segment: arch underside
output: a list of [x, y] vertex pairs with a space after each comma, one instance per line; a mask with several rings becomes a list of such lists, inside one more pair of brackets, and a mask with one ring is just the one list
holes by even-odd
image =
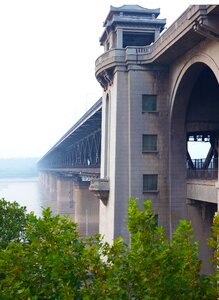
[[[195, 62], [189, 66], [180, 79], [177, 85], [173, 99], [170, 128], [170, 206], [171, 218], [170, 223], [171, 229], [175, 228], [179, 220], [183, 218], [190, 219], [193, 225], [196, 237], [200, 242], [201, 246], [200, 251], [200, 256], [204, 258], [209, 251], [206, 245], [206, 239], [210, 234], [210, 229], [215, 211], [217, 211], [217, 205], [218, 160], [219, 120], [219, 87], [217, 78], [211, 68], [206, 64], [202, 62]], [[198, 144], [196, 158], [192, 158], [187, 146], [189, 141]], [[202, 147], [203, 143], [209, 143], [209, 150], [203, 158]], [[207, 262], [203, 267], [203, 272], [208, 271], [210, 267]]]

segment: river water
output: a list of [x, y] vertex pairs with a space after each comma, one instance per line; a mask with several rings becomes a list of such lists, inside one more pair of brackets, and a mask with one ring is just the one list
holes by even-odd
[[[93, 202], [89, 197], [84, 199], [79, 199], [77, 206], [77, 214], [73, 215], [72, 213], [76, 207], [72, 208], [72, 204], [73, 198], [71, 202], [68, 196], [64, 201], [60, 202], [49, 196], [43, 188], [38, 178], [30, 178], [26, 179], [18, 178], [16, 179], [0, 179], [0, 199], [4, 198], [8, 201], [12, 202], [14, 201], [18, 202], [21, 206], [25, 206], [28, 212], [33, 211], [36, 216], [41, 216], [43, 208], [50, 207], [53, 213], [54, 214], [58, 213], [62, 215], [67, 215], [78, 223], [78, 230], [81, 234], [86, 236], [94, 234], [98, 232], [99, 225], [99, 204], [98, 199], [94, 196]], [[63, 195], [66, 196], [66, 193]]]
[[22, 206], [26, 206], [28, 212], [33, 211], [37, 216], [41, 215], [43, 208], [50, 207], [54, 210], [52, 206], [42, 188], [37, 177], [33, 178], [24, 179], [20, 178], [12, 179], [0, 179], [0, 199], [4, 198], [8, 201], [12, 202], [14, 201], [18, 202]]

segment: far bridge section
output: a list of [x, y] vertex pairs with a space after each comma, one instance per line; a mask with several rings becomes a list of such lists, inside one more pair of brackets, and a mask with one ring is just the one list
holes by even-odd
[[38, 165], [40, 176], [40, 180], [45, 190], [50, 201], [51, 206], [55, 212], [65, 215], [70, 215], [73, 221], [77, 222], [79, 231], [83, 235], [90, 235], [98, 232], [99, 226], [99, 201], [93, 193], [89, 190], [90, 182], [94, 178], [96, 179], [100, 177], [101, 136], [102, 99], [99, 99], [65, 135], [39, 160]]

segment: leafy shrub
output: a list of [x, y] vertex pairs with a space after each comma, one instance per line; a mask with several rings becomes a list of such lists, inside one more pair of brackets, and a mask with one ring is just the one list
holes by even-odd
[[18, 242], [24, 239], [24, 232], [28, 216], [28, 215], [26, 211], [26, 207], [22, 207], [16, 202], [8, 202], [4, 198], [0, 199], [0, 248], [6, 248], [11, 241], [16, 241]]
[[[0, 281], [1, 299], [85, 299], [137, 299], [178, 299], [216, 299], [216, 289], [215, 278], [208, 276], [204, 278], [199, 275], [201, 261], [198, 258], [198, 244], [194, 241], [191, 223], [183, 220], [179, 224], [170, 241], [166, 236], [164, 229], [156, 224], [156, 218], [149, 201], [144, 202], [144, 209], [140, 211], [136, 199], [130, 199], [128, 214], [128, 226], [130, 234], [130, 245], [125, 244], [122, 238], [115, 239], [114, 243], [110, 245], [104, 241], [100, 235], [87, 238], [80, 237], [77, 231], [77, 225], [69, 219], [58, 215], [53, 216], [50, 209], [45, 209], [41, 218], [30, 213], [24, 223], [24, 239], [11, 239], [7, 246], [2, 248], [0, 252]], [[210, 241], [217, 247], [217, 238]]]

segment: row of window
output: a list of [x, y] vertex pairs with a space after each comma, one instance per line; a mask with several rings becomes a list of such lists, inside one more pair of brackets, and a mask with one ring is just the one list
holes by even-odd
[[[143, 192], [148, 192], [152, 191], [153, 192], [158, 190], [158, 175], [156, 174], [144, 174], [143, 177]], [[153, 151], [157, 152], [157, 135], [151, 134], [144, 134], [142, 137], [142, 151], [144, 152]], [[157, 96], [155, 95], [142, 95], [142, 112], [156, 112], [157, 110]]]
[[[142, 95], [142, 112], [153, 112], [157, 111], [157, 96], [155, 95]], [[144, 152], [153, 151], [157, 151], [157, 135], [148, 135], [144, 134], [143, 136], [142, 147], [142, 151]]]

